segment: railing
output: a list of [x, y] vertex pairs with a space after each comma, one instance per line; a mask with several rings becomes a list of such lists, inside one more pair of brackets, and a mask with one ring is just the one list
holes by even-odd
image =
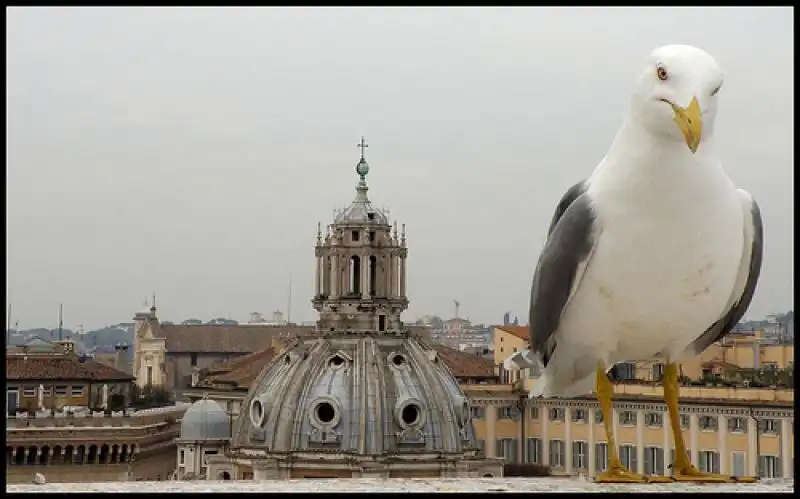
[[180, 402], [175, 405], [136, 411], [131, 409], [126, 409], [124, 416], [122, 411], [115, 411], [108, 415], [103, 412], [77, 413], [70, 415], [59, 413], [52, 414], [48, 411], [39, 412], [33, 417], [25, 413], [18, 413], [14, 415], [7, 415], [7, 429], [34, 428], [61, 428], [74, 427], [79, 428], [120, 427], [141, 426], [163, 422], [172, 416], [176, 419], [181, 417], [192, 403]]

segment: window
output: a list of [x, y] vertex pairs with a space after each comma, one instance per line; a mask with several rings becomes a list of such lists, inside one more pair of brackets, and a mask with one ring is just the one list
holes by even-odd
[[779, 427], [778, 420], [774, 419], [761, 419], [760, 422], [760, 432], [764, 434], [768, 434], [777, 435], [779, 432]]
[[608, 470], [608, 450], [607, 443], [595, 443], [595, 463], [596, 473], [604, 472]]
[[153, 367], [151, 366], [147, 366], [146, 370], [146, 374], [147, 386], [152, 386], [153, 380]]
[[699, 418], [699, 425], [702, 430], [707, 431], [716, 431], [718, 428], [718, 418], [715, 416], [710, 416], [704, 415]]
[[484, 451], [485, 449], [485, 440], [481, 439], [476, 439], [476, 446], [479, 450]]
[[36, 391], [37, 391], [35, 387], [23, 387], [22, 393], [23, 392], [23, 397], [32, 397], [36, 396]]
[[180, 466], [184, 466], [185, 464], [185, 452], [184, 450], [180, 450], [179, 455], [179, 464]]
[[637, 417], [636, 413], [632, 411], [621, 411], [619, 414], [619, 424], [626, 426], [632, 426], [636, 425]]
[[370, 231], [369, 234], [369, 241], [375, 241], [376, 232], [374, 231]]
[[736, 433], [747, 433], [747, 423], [745, 418], [735, 417], [729, 417], [728, 420], [728, 428], [729, 432]]
[[664, 475], [664, 451], [661, 447], [649, 446], [644, 448], [644, 475]]
[[588, 443], [584, 441], [574, 441], [572, 444], [572, 465], [574, 470], [588, 470], [588, 466], [587, 462], [588, 456]]
[[662, 363], [655, 363], [652, 367], [652, 380], [655, 381], [660, 381], [662, 378], [664, 374], [664, 364]]
[[534, 464], [542, 464], [542, 443], [541, 439], [535, 438], [527, 438], [527, 462]]
[[191, 351], [190, 356], [191, 367], [196, 367], [197, 365], [198, 357], [198, 353], [196, 352], [192, 352]]
[[46, 386], [44, 389], [44, 396], [47, 397], [51, 397], [52, 395], [52, 386]]
[[352, 237], [352, 241], [354, 242], [358, 242], [359, 240], [359, 231], [352, 231], [351, 235]]
[[662, 427], [663, 423], [663, 413], [657, 412], [646, 412], [644, 418], [645, 416], [645, 424], [649, 427]]
[[745, 452], [732, 452], [731, 456], [732, 460], [732, 470], [734, 476], [743, 476], [746, 474], [745, 465]]
[[84, 395], [84, 386], [80, 385], [75, 385], [71, 386], [71, 396], [74, 397], [80, 397]]
[[67, 396], [67, 393], [68, 389], [66, 385], [58, 385], [56, 386], [55, 387], [55, 395], [58, 396], [63, 397]]
[[636, 447], [632, 445], [628, 444], [624, 444], [619, 446], [619, 458], [623, 466], [635, 473], [637, 472], [637, 464]]
[[700, 471], [704, 472], [719, 473], [720, 471], [720, 457], [718, 452], [712, 451], [698, 451], [698, 459], [697, 466]]
[[635, 364], [631, 363], [624, 363], [615, 364], [609, 372], [609, 377], [612, 381], [619, 380], [631, 380], [635, 379]]
[[498, 414], [498, 419], [514, 419], [516, 412], [515, 408], [508, 406], [504, 406], [499, 409]]
[[515, 347], [512, 349], [513, 353], [516, 353], [518, 351], [517, 347]]
[[531, 407], [529, 408], [530, 412], [530, 419], [535, 420], [539, 419], [539, 408], [537, 407]]
[[481, 420], [485, 418], [485, 408], [483, 407], [471, 407], [470, 410], [472, 419], [477, 419]]
[[497, 456], [504, 458], [506, 462], [514, 463], [517, 462], [517, 439], [504, 438], [497, 440]]
[[594, 415], [595, 423], [603, 423], [603, 413], [601, 409], [597, 409], [594, 411]]
[[681, 429], [690, 429], [691, 423], [690, 425], [691, 421], [690, 416], [685, 414], [681, 414], [680, 417], [680, 425]]
[[564, 467], [565, 443], [561, 440], [550, 440], [549, 445], [549, 458], [550, 460], [549, 465], [554, 468]]
[[779, 459], [777, 456], [769, 455], [758, 455], [758, 476], [761, 478], [780, 478], [781, 476], [779, 464]]
[[586, 414], [586, 410], [582, 409], [573, 409], [572, 412], [572, 416], [571, 418], [573, 422], [576, 422], [585, 423], [587, 418]]
[[562, 408], [551, 408], [549, 411], [549, 417], [550, 421], [564, 421], [565, 416], [564, 415], [564, 409]]

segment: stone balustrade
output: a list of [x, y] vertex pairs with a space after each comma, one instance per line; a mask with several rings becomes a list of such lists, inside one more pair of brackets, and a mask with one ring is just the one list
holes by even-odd
[[68, 483], [8, 485], [6, 491], [11, 492], [122, 492], [157, 493], [184, 492], [217, 492], [224, 493], [247, 492], [412, 492], [610, 492], [692, 492], [718, 493], [747, 492], [765, 493], [776, 492], [793, 493], [793, 480], [764, 480], [754, 484], [701, 484], [683, 483], [661, 484], [599, 484], [573, 477], [538, 477], [534, 478], [414, 479], [374, 479], [362, 478], [317, 480], [313, 479], [252, 481], [209, 481], [113, 482], [72, 484]]

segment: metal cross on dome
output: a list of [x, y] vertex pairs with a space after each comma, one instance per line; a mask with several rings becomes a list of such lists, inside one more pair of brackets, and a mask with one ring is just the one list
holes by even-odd
[[361, 148], [361, 159], [364, 160], [365, 158], [365, 149], [368, 148], [368, 144], [365, 141], [365, 139], [362, 135], [361, 142], [356, 146], [360, 148]]

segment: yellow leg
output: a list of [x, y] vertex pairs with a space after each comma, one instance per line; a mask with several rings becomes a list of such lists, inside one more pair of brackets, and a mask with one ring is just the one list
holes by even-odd
[[606, 374], [604, 367], [600, 363], [597, 368], [596, 377], [596, 388], [597, 396], [603, 415], [604, 424], [607, 437], [607, 453], [608, 471], [599, 474], [596, 478], [596, 482], [601, 483], [647, 483], [649, 477], [632, 472], [623, 467], [617, 455], [617, 449], [613, 433], [613, 425], [611, 405], [611, 401], [613, 393], [613, 387]]
[[751, 483], [756, 481], [756, 477], [737, 477], [699, 471], [689, 460], [683, 439], [682, 431], [680, 427], [680, 419], [678, 405], [679, 394], [678, 371], [678, 365], [673, 363], [666, 363], [663, 377], [665, 401], [669, 412], [669, 419], [673, 434], [675, 449], [675, 461], [672, 465], [673, 477], [676, 481], [711, 483]]

